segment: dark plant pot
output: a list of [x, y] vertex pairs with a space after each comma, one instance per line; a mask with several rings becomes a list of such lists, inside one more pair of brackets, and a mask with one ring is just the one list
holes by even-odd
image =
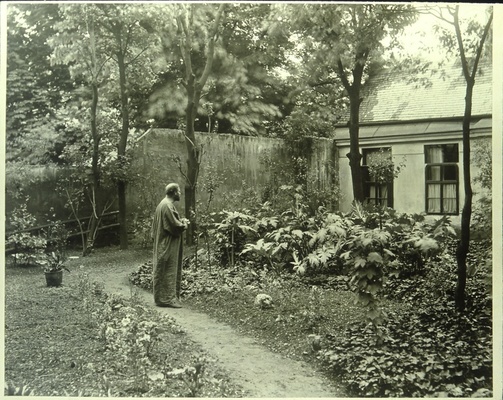
[[59, 271], [45, 272], [45, 276], [47, 285], [49, 287], [57, 287], [61, 285], [62, 284], [63, 274], [63, 270]]

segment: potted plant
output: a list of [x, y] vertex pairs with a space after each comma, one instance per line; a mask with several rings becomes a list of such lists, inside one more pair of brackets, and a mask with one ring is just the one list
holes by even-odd
[[62, 284], [63, 274], [63, 270], [70, 271], [64, 264], [65, 259], [60, 253], [53, 252], [48, 255], [46, 260], [44, 263], [44, 270], [47, 286], [52, 287], [57, 287]]

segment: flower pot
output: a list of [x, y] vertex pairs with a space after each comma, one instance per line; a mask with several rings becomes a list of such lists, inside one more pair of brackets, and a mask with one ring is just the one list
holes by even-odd
[[63, 275], [63, 271], [61, 270], [62, 271], [57, 271], [45, 272], [45, 276], [47, 285], [49, 287], [57, 287], [61, 285], [62, 283]]

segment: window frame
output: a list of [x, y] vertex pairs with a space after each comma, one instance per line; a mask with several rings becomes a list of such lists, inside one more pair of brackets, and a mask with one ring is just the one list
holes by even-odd
[[[362, 173], [363, 189], [366, 203], [372, 204], [376, 206], [385, 206], [393, 209], [394, 199], [394, 179], [386, 184], [387, 190], [386, 204], [380, 204], [382, 203], [377, 201], [385, 198], [379, 197], [381, 190], [381, 186], [384, 186], [384, 184], [380, 184], [374, 181], [371, 181], [367, 163], [367, 158], [370, 153], [374, 152], [378, 152], [382, 149], [387, 150], [392, 154], [392, 147], [388, 146], [384, 147], [383, 146], [379, 147], [366, 148], [362, 149]], [[370, 194], [370, 187], [373, 186], [376, 188], [376, 197], [372, 198], [366, 194]], [[374, 200], [371, 203], [370, 199]]]
[[[425, 212], [429, 215], [459, 215], [459, 204], [460, 200], [459, 195], [459, 147], [458, 143], [443, 143], [445, 144], [427, 145], [424, 146], [425, 165], [424, 171], [425, 191]], [[442, 162], [432, 162], [428, 163], [427, 154], [428, 148], [437, 147], [442, 147], [442, 158], [445, 158], [445, 146], [455, 146], [457, 154], [456, 161]], [[428, 207], [429, 199], [429, 185], [433, 184], [438, 184], [440, 187], [440, 211], [438, 212], [430, 211]], [[444, 199], [445, 201], [444, 192], [445, 186], [455, 184], [455, 212], [446, 212], [444, 209]], [[445, 173], [445, 167], [455, 166], [456, 179], [444, 179]], [[440, 179], [428, 179], [429, 171], [433, 167], [440, 167]]]

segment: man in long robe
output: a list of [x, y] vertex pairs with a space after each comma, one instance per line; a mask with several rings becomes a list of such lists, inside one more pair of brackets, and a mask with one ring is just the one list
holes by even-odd
[[174, 202], [180, 200], [181, 193], [179, 185], [175, 183], [167, 184], [165, 191], [167, 196], [158, 204], [155, 213], [152, 228], [152, 235], [154, 243], [153, 250], [153, 292], [155, 304], [161, 307], [167, 307], [180, 308], [181, 306], [179, 299], [181, 282], [183, 250], [183, 232], [187, 229], [188, 220], [180, 217], [175, 207]]

